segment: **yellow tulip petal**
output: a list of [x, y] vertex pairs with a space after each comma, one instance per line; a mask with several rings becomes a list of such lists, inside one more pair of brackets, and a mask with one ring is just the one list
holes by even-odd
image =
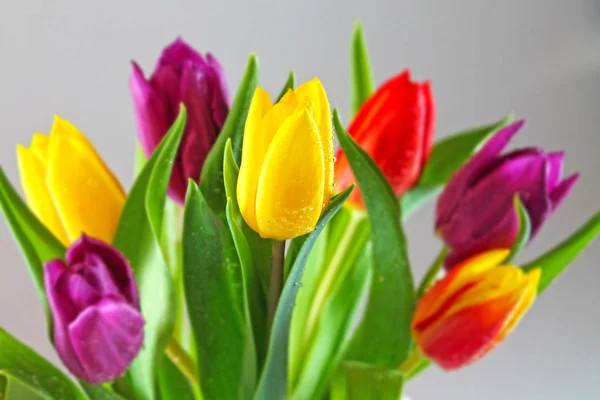
[[500, 265], [485, 272], [477, 278], [472, 287], [462, 291], [460, 295], [444, 315], [449, 316], [471, 306], [486, 303], [494, 299], [505, 296], [510, 293], [520, 293], [528, 281], [528, 277], [522, 270], [515, 266]]
[[289, 239], [311, 232], [314, 228], [321, 213], [323, 200], [324, 160], [322, 142], [319, 137], [318, 129], [314, 120], [307, 110], [297, 112], [282, 125], [275, 136], [268, 150], [260, 177], [257, 191], [256, 212], [259, 227], [258, 231], [262, 237], [284, 240]]
[[324, 201], [323, 207], [327, 206], [333, 188], [334, 180], [334, 147], [332, 123], [332, 117], [329, 102], [324, 88], [318, 77], [299, 86], [295, 91], [299, 102], [303, 101], [307, 98], [311, 100], [313, 116], [317, 124], [323, 145], [325, 160]]
[[523, 294], [519, 302], [511, 316], [506, 322], [505, 326], [502, 329], [500, 334], [495, 341], [497, 343], [503, 340], [516, 326], [522, 317], [531, 306], [536, 298], [539, 281], [541, 274], [541, 269], [537, 268], [527, 273], [523, 283], [524, 289]]
[[242, 154], [242, 158], [237, 185], [237, 196], [240, 210], [245, 220], [253, 230], [258, 231], [258, 226], [256, 220], [256, 191], [264, 157], [266, 151], [260, 137], [262, 121], [267, 113], [272, 107], [272, 103], [268, 93], [258, 86], [254, 94], [248, 114], [245, 125]]
[[47, 167], [48, 154], [49, 142], [49, 136], [42, 133], [35, 133], [32, 137], [31, 145], [29, 150], [35, 155], [45, 168]]
[[437, 313], [443, 304], [445, 304], [449, 297], [455, 295], [456, 291], [463, 287], [468, 283], [481, 277], [483, 273], [492, 269], [504, 261], [510, 253], [510, 250], [503, 249], [487, 251], [469, 259], [454, 267], [443, 279], [438, 281], [420, 300], [420, 305], [415, 314], [414, 320], [418, 322], [425, 320]]
[[17, 154], [21, 183], [25, 196], [26, 201], [32, 211], [38, 218], [61, 242], [67, 246], [70, 242], [67, 235], [58, 213], [54, 206], [53, 200], [45, 185], [46, 170], [43, 162], [34, 151], [19, 145], [17, 148]]
[[125, 194], [120, 184], [101, 159], [89, 141], [78, 130], [65, 120], [57, 118], [53, 127], [50, 138], [48, 164], [46, 183], [49, 191], [52, 195], [57, 210], [64, 224], [69, 240], [74, 241], [83, 233], [111, 243], [125, 199]]

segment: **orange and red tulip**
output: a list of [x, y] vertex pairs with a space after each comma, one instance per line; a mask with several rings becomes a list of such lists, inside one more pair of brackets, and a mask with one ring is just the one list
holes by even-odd
[[527, 274], [515, 266], [502, 264], [509, 254], [510, 250], [492, 250], [478, 255], [459, 264], [425, 294], [418, 303], [412, 323], [412, 329], [415, 340], [424, 354], [441, 367], [447, 370], [457, 369], [472, 363], [482, 357], [509, 334], [532, 304], [535, 298], [541, 270], [536, 268]]

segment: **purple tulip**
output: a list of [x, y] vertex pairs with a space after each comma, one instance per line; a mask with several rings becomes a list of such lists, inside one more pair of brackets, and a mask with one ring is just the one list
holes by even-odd
[[45, 287], [54, 322], [54, 343], [60, 357], [69, 370], [76, 376], [92, 384], [97, 384], [113, 380], [122, 374], [137, 355], [143, 343], [144, 333], [144, 320], [141, 314], [137, 288], [130, 265], [120, 252], [104, 242], [82, 235], [66, 252], [66, 263], [58, 258], [45, 264]]
[[175, 121], [179, 111], [179, 104], [183, 103], [187, 110], [187, 123], [180, 149], [175, 161], [169, 185], [169, 196], [183, 206], [188, 178], [199, 180], [203, 164], [210, 150], [221, 131], [229, 110], [225, 80], [221, 66], [210, 53], [204, 57], [179, 38], [164, 50], [151, 76], [147, 81], [141, 68], [133, 61], [133, 71], [130, 81], [130, 91], [134, 103], [139, 137], [144, 153], [149, 157]]
[[573, 187], [580, 174], [574, 174], [562, 180], [564, 152], [547, 153], [537, 148], [518, 149], [503, 155], [500, 154], [523, 125], [525, 121], [518, 121], [497, 132], [471, 160], [453, 176], [438, 200], [436, 212], [436, 230], [451, 251], [446, 260], [446, 267], [450, 267], [467, 258], [483, 251], [495, 248], [509, 248], [515, 243], [519, 228], [518, 216], [513, 203], [514, 196], [518, 194], [527, 212], [531, 222], [531, 238], [537, 233], [546, 219], [555, 211]]

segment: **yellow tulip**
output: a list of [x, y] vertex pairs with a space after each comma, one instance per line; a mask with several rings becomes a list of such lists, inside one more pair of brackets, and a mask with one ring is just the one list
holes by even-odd
[[293, 90], [289, 90], [277, 104], [273, 105], [267, 92], [259, 87], [255, 91], [251, 104], [245, 126], [241, 166], [237, 186], [237, 195], [241, 213], [248, 225], [263, 237], [284, 240], [303, 235], [312, 231], [329, 200], [333, 184], [333, 138], [330, 108], [325, 91], [320, 81], [316, 78]]
[[121, 185], [105, 164], [89, 141], [77, 128], [67, 121], [56, 115], [50, 135], [34, 133], [30, 148], [18, 145], [17, 150], [21, 181], [27, 203], [32, 211], [42, 222], [61, 242], [67, 246], [76, 240], [82, 233], [111, 243], [126, 196]]

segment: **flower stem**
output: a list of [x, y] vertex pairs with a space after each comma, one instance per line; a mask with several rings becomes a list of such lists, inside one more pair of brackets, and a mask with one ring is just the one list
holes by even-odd
[[273, 240], [272, 251], [272, 260], [269, 289], [267, 327], [267, 339], [269, 337], [275, 314], [282, 290], [283, 284], [285, 245], [285, 240]]
[[428, 367], [431, 363], [429, 359], [424, 355], [418, 347], [416, 347], [406, 360], [400, 365], [399, 369], [402, 373], [404, 377], [405, 382], [411, 379], [418, 374]]
[[449, 250], [444, 245], [431, 265], [428, 270], [426, 274], [422, 280], [417, 290], [417, 299], [421, 298], [425, 293], [434, 283], [442, 267]]
[[196, 366], [194, 362], [188, 354], [176, 340], [172, 338], [167, 346], [165, 351], [168, 358], [177, 366], [190, 382], [193, 387], [199, 387], [199, 383]]

